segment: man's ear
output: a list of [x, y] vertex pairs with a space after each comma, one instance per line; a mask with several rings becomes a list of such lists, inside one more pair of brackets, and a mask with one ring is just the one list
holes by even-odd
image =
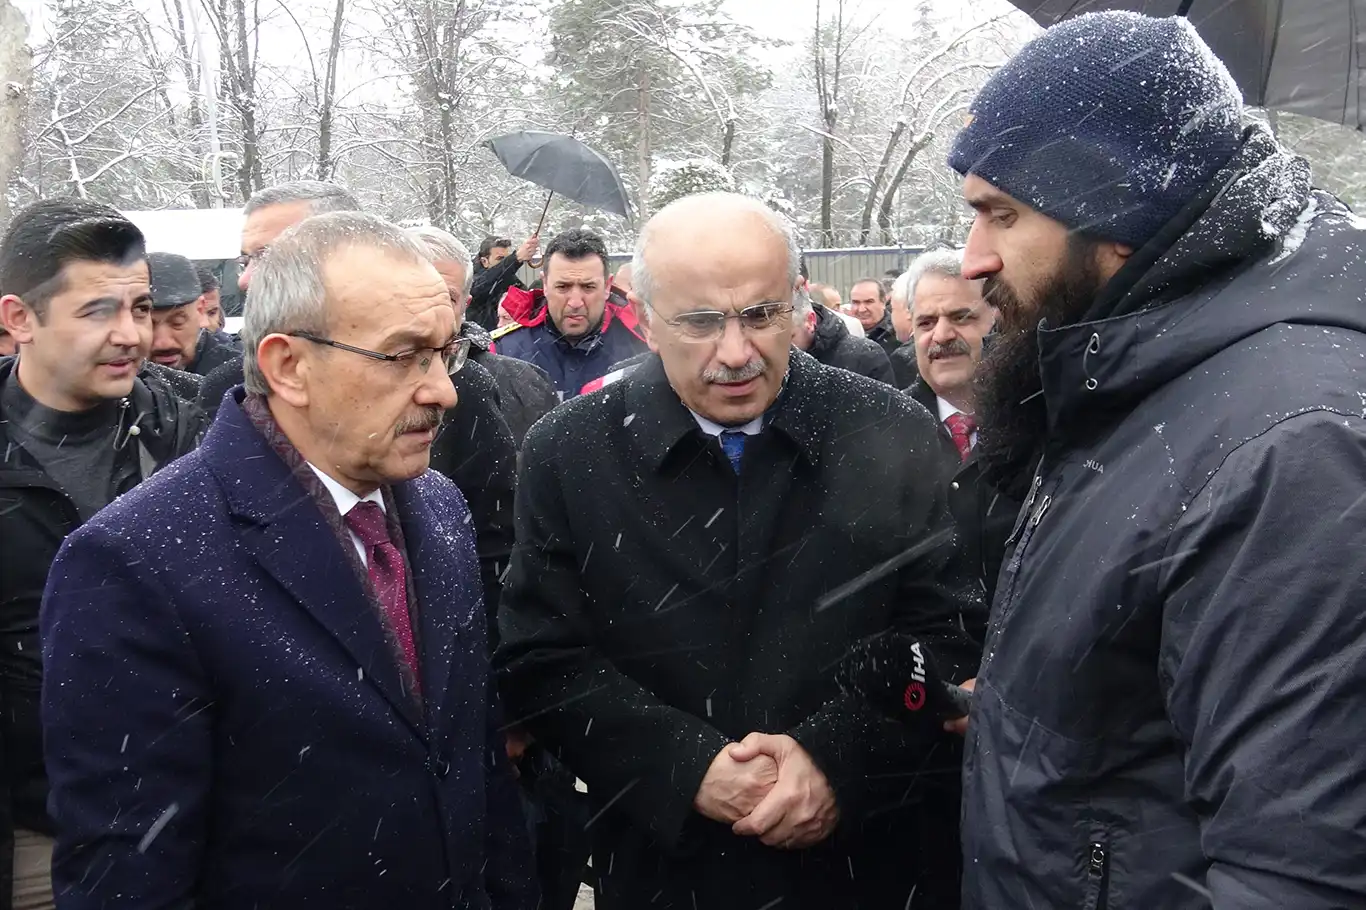
[[627, 297], [637, 317], [637, 327], [643, 334], [649, 350], [654, 353], [658, 353], [660, 349], [651, 327], [651, 317], [646, 306], [634, 293], [630, 292]]
[[19, 345], [32, 342], [35, 324], [39, 323], [36, 314], [17, 295], [7, 294], [0, 298], [0, 322]]
[[643, 334], [652, 351], [657, 351], [657, 347], [653, 346], [651, 326], [645, 304], [633, 291], [626, 292], [626, 297], [637, 322], [637, 330]]
[[273, 394], [291, 407], [303, 408], [309, 405], [309, 362], [302, 354], [301, 340], [282, 334], [270, 334], [260, 341], [257, 351], [257, 364]]
[[1124, 244], [1113, 242], [1107, 242], [1098, 245], [1096, 250], [1097, 266], [1103, 280], [1107, 281], [1111, 278], [1123, 267], [1134, 252], [1133, 248]]

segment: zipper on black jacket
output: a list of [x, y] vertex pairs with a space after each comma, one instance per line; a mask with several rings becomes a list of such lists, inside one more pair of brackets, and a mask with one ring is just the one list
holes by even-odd
[[1019, 574], [1022, 568], [1024, 554], [1051, 503], [1051, 496], [1045, 495], [1030, 509], [1034, 497], [1022, 510], [1019, 523], [1018, 541], [1011, 552], [1008, 568], [1009, 589], [1007, 598], [1002, 603], [1002, 609], [996, 625], [998, 632], [1003, 626], [1005, 621], [1013, 610]]
[[1041, 459], [1037, 468], [1028, 494], [1022, 506], [1014, 528], [1006, 545], [1009, 557], [1004, 566], [1002, 573], [1007, 585], [1006, 589], [997, 588], [997, 598], [1001, 605], [999, 613], [993, 608], [987, 635], [985, 652], [979, 671], [979, 677], [984, 676], [995, 654], [994, 644], [999, 637], [1010, 614], [1013, 610], [1019, 573], [1022, 567], [1023, 555], [1051, 502], [1051, 495], [1039, 496], [1043, 481], [1044, 463]]
[[1105, 845], [1099, 842], [1094, 842], [1089, 845], [1088, 866], [1088, 896], [1085, 906], [1086, 910], [1107, 910], [1108, 902], [1109, 855]]
[[1028, 496], [1023, 504], [1014, 529], [1006, 545], [1008, 549], [1013, 546], [1007, 566], [1009, 577], [1009, 598], [1003, 602], [1005, 608], [1001, 615], [1002, 621], [1008, 615], [1013, 602], [1018, 572], [1022, 566], [1023, 554], [1032, 538], [1034, 531], [1041, 522], [1051, 502], [1051, 495], [1044, 495], [1040, 500], [1039, 495], [1042, 486], [1044, 466], [1042, 461], [1038, 467]]
[[1034, 477], [1029, 491], [1022, 505], [1011, 533], [1005, 542], [1005, 546], [1009, 547], [1016, 543], [1024, 529], [1042, 483], [1042, 464], [1040, 466]]

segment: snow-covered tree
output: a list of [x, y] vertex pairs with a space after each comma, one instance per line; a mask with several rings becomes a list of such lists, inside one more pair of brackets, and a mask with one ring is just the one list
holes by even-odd
[[746, 51], [762, 44], [751, 30], [732, 21], [720, 0], [558, 0], [549, 15], [548, 95], [562, 107], [558, 116], [568, 131], [618, 160], [624, 179], [636, 192], [638, 212], [645, 218], [650, 214], [649, 184], [654, 163], [660, 156], [709, 155], [728, 162], [735, 140], [743, 98], [764, 86], [767, 74]]
[[736, 181], [729, 169], [712, 159], [693, 158], [676, 161], [665, 159], [655, 164], [648, 190], [650, 209], [656, 211], [680, 198], [701, 193], [736, 190]]
[[10, 192], [3, 192], [21, 164], [23, 153], [24, 119], [27, 107], [31, 81], [31, 59], [27, 45], [28, 25], [21, 12], [7, 0], [0, 0], [0, 226], [7, 222], [11, 198]]

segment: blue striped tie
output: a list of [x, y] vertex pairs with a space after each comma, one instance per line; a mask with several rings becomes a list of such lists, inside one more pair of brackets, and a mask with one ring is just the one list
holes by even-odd
[[738, 476], [740, 472], [740, 466], [746, 440], [746, 434], [740, 431], [727, 430], [721, 433], [719, 438], [721, 446], [731, 463], [734, 471]]

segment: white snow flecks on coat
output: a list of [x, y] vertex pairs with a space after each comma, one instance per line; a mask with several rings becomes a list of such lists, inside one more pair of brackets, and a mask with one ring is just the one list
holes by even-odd
[[[1317, 199], [1311, 196], [1310, 200], [1302, 210], [1296, 221], [1284, 236], [1279, 253], [1269, 261], [1269, 265], [1276, 265], [1295, 255], [1300, 249], [1308, 235], [1311, 225], [1321, 212], [1318, 206]], [[1263, 230], [1272, 227], [1263, 220]]]

